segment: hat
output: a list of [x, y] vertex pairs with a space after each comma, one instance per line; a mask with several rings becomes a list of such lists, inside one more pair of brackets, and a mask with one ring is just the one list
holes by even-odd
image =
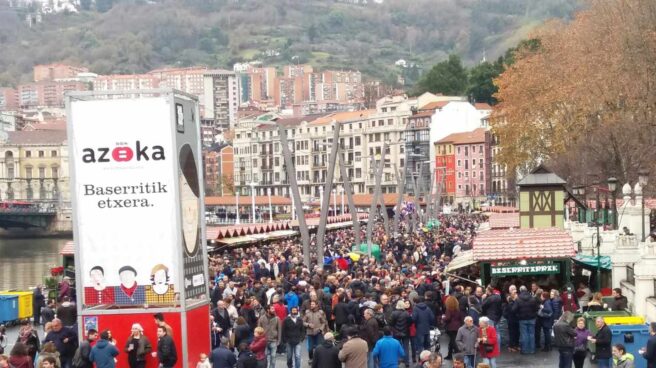
[[399, 300], [396, 305], [396, 309], [401, 310], [405, 310], [406, 308], [405, 301], [403, 300]]
[[144, 330], [142, 326], [138, 323], [134, 323], [131, 328], [132, 329], [134, 330], [135, 329], [140, 331], [141, 332], [145, 331]]

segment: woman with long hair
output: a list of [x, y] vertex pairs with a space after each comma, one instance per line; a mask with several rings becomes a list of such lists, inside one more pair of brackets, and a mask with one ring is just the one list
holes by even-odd
[[50, 358], [54, 360], [57, 368], [61, 367], [60, 355], [56, 348], [55, 344], [52, 342], [46, 342], [42, 347], [40, 352], [38, 358], [36, 366], [37, 368], [41, 368], [43, 364], [42, 363], [46, 358]]
[[33, 368], [32, 358], [29, 355], [28, 346], [22, 342], [18, 341], [11, 350], [8, 363], [10, 367], [15, 368]]
[[260, 327], [256, 327], [254, 331], [254, 338], [250, 346], [250, 349], [255, 355], [257, 362], [257, 368], [265, 368], [267, 365], [267, 358], [265, 353], [267, 344], [265, 332], [264, 328]]
[[464, 324], [464, 319], [465, 315], [460, 311], [460, 306], [458, 300], [453, 296], [448, 296], [445, 302], [445, 308], [446, 310], [443, 319], [449, 339], [448, 352], [444, 360], [452, 360], [453, 354], [457, 349], [455, 341], [458, 329]]
[[146, 364], [146, 358], [152, 350], [151, 344], [148, 338], [143, 333], [143, 327], [138, 323], [134, 323], [131, 328], [131, 334], [126, 340], [124, 351], [128, 354], [128, 362], [130, 368], [144, 368]]

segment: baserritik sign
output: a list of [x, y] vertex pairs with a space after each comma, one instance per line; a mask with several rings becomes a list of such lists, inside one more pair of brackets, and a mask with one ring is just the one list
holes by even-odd
[[550, 264], [535, 264], [519, 265], [497, 266], [491, 266], [491, 276], [521, 275], [549, 274], [556, 274], [560, 272], [560, 264], [556, 263]]

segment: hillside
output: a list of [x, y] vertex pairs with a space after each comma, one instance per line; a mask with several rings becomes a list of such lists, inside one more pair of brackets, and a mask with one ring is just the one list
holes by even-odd
[[80, 13], [48, 15], [30, 29], [24, 19], [29, 9], [9, 8], [5, 0], [0, 0], [0, 85], [10, 85], [31, 80], [31, 69], [34, 64], [63, 61], [84, 65], [97, 73], [139, 73], [164, 65], [181, 66], [203, 64], [213, 67], [229, 67], [237, 61], [260, 60], [270, 65], [280, 65], [291, 62], [310, 63], [316, 67], [358, 68], [368, 77], [394, 81], [398, 72], [393, 62], [400, 59], [415, 63], [425, 70], [451, 53], [458, 53], [468, 62], [479, 61], [485, 53], [489, 60], [512, 46], [536, 25], [551, 17], [568, 18], [582, 0], [386, 0], [381, 4], [358, 5], [330, 0], [166, 0], [157, 2], [140, 0], [82, 0]]

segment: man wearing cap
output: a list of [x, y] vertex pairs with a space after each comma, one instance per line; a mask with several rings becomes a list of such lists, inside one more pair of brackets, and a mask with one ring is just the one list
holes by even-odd
[[138, 285], [136, 280], [137, 272], [132, 266], [127, 265], [120, 268], [119, 271], [120, 285], [115, 287], [115, 292], [114, 290], [116, 304], [121, 305], [127, 305], [144, 304], [145, 300], [145, 287]]
[[134, 323], [131, 328], [131, 334], [126, 343], [124, 350], [128, 355], [128, 361], [130, 368], [144, 368], [146, 364], [146, 355], [152, 352], [152, 347], [150, 341], [143, 333], [143, 327], [138, 323]]

